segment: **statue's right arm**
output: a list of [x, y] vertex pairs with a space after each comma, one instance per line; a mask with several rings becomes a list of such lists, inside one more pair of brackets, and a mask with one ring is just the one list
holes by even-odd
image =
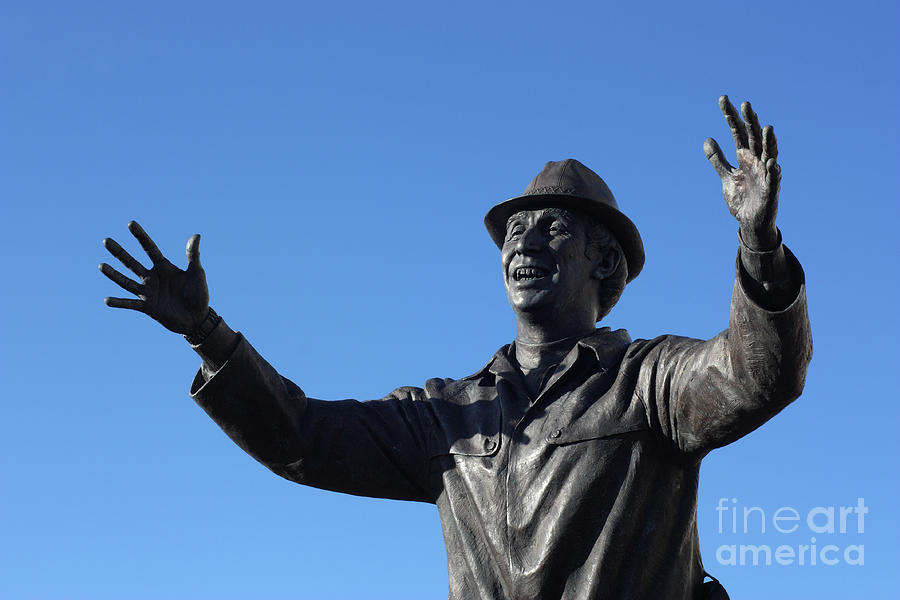
[[430, 405], [419, 388], [402, 388], [384, 399], [367, 402], [350, 400], [329, 402], [308, 399], [299, 387], [276, 372], [239, 333], [234, 332], [209, 306], [209, 293], [199, 257], [199, 235], [192, 236], [187, 245], [188, 268], [184, 271], [168, 261], [136, 221], [128, 225], [154, 265], [148, 270], [109, 237], [103, 245], [141, 281], [132, 280], [104, 262], [99, 268], [109, 279], [138, 298], [106, 298], [107, 306], [143, 312], [173, 332], [182, 334], [203, 360], [191, 389], [191, 396], [240, 447], [275, 473], [299, 483], [352, 494], [432, 502], [439, 493], [440, 477], [430, 469], [430, 437], [435, 432]]
[[[380, 400], [361, 402], [355, 400], [325, 401], [307, 398], [301, 388], [281, 375], [240, 335], [221, 321], [206, 340], [194, 349], [205, 359], [191, 386], [191, 396], [238, 446], [275, 473], [292, 481], [325, 489], [365, 496], [434, 502], [440, 490], [440, 475], [431, 469], [431, 437], [435, 432], [431, 408], [420, 388], [403, 388]], [[227, 352], [226, 361], [218, 362]]]

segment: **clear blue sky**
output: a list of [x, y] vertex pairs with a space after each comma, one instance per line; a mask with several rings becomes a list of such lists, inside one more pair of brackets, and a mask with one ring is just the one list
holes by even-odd
[[[0, 445], [0, 596], [11, 598], [446, 598], [444, 546], [435, 507], [325, 493], [281, 481], [233, 445], [186, 395], [198, 361], [184, 341], [139, 314], [105, 308], [101, 299], [117, 291], [95, 268], [108, 257], [99, 242], [110, 235], [139, 255], [125, 223], [136, 218], [179, 265], [187, 238], [198, 231], [214, 307], [277, 367], [316, 398], [373, 398], [432, 377], [470, 375], [515, 334], [503, 291], [498, 254], [480, 223], [490, 205], [520, 192], [545, 161], [575, 156], [602, 175], [643, 234], [648, 262], [605, 323], [643, 338], [665, 333], [710, 337], [726, 326], [737, 239], [714, 172], [701, 151], [707, 135], [731, 149], [731, 139], [715, 103], [720, 93], [752, 101], [762, 120], [776, 125], [784, 174], [779, 221], [785, 240], [806, 269], [815, 351], [803, 396], [760, 430], [705, 459], [698, 516], [704, 562], [736, 598], [889, 598], [897, 592], [898, 580], [898, 362], [898, 4], [861, 2], [509, 3], [7, 2], [0, 9], [0, 222], [3, 434]], [[793, 535], [773, 531], [718, 532], [719, 498], [766, 511], [866, 504], [865, 531], [814, 535], [804, 521]], [[732, 566], [717, 561], [719, 547], [730, 544], [810, 544], [864, 545], [864, 564]]]

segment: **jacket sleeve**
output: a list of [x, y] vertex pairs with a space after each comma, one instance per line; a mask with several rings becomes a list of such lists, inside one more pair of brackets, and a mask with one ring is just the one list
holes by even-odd
[[683, 452], [702, 455], [714, 448], [728, 444], [754, 430], [799, 396], [802, 391], [812, 348], [802, 269], [794, 256], [785, 248], [786, 264], [795, 285], [793, 299], [782, 309], [765, 308], [747, 292], [755, 283], [747, 274], [739, 257], [736, 265], [737, 275], [733, 292], [728, 329], [708, 341], [672, 336], [634, 342], [625, 359], [637, 376], [636, 395], [644, 405], [651, 427], [666, 436]]
[[299, 387], [279, 374], [242, 338], [226, 363], [214, 374], [197, 373], [191, 388], [191, 396], [237, 445], [275, 473], [292, 481], [324, 489], [366, 496], [433, 502], [438, 492], [430, 489], [428, 438], [433, 432], [431, 412], [422, 389], [401, 388], [381, 400], [359, 402], [354, 400], [328, 401], [309, 399]]

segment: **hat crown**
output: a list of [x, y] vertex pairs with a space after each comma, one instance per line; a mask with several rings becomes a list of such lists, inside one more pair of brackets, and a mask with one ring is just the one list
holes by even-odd
[[618, 210], [617, 203], [611, 191], [602, 178], [579, 161], [570, 158], [562, 161], [549, 161], [538, 175], [534, 177], [524, 191], [522, 196], [547, 195], [558, 195], [579, 197], [600, 202]]

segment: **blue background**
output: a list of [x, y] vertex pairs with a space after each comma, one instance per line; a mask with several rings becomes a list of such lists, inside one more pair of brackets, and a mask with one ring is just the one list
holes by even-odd
[[[0, 442], [0, 596], [12, 598], [443, 598], [447, 592], [445, 557], [436, 509], [428, 505], [359, 498], [299, 487], [274, 476], [233, 445], [186, 395], [198, 360], [184, 341], [140, 314], [106, 308], [101, 298], [119, 293], [95, 268], [108, 258], [99, 241], [109, 235], [142, 257], [124, 225], [136, 218], [177, 265], [190, 234], [203, 233], [201, 250], [215, 308], [278, 368], [316, 398], [373, 398], [435, 376], [462, 377], [475, 371], [516, 332], [500, 278], [499, 255], [480, 223], [490, 205], [520, 192], [546, 161], [575, 156], [602, 175], [643, 234], [648, 263], [604, 323], [643, 338], [665, 333], [711, 337], [726, 326], [736, 248], [736, 225], [723, 204], [718, 178], [701, 151], [704, 138], [713, 135], [733, 157], [732, 141], [715, 103], [720, 93], [752, 101], [763, 122], [776, 124], [784, 176], [778, 225], [805, 268], [815, 351], [803, 396], [762, 429], [705, 459], [698, 516], [704, 562], [736, 598], [889, 598], [898, 588], [897, 344], [898, 3], [852, 2], [513, 3], [65, 2], [4, 3], [0, 9], [0, 222], [3, 432]], [[865, 544], [865, 566], [727, 566], [716, 564], [716, 548], [725, 543], [805, 544], [811, 534], [718, 533], [715, 506], [721, 497], [764, 508], [855, 505], [860, 496], [869, 507], [864, 532], [817, 536], [819, 544]]]

